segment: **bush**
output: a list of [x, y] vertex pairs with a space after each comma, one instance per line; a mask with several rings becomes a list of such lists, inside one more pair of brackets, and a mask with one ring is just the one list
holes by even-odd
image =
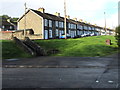
[[120, 24], [117, 28], [116, 26], [115, 32], [116, 30], [116, 35], [115, 36], [117, 40], [118, 47], [120, 48]]

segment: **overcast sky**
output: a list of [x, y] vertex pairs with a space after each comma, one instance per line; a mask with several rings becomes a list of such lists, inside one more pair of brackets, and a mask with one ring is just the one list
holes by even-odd
[[[107, 27], [111, 27], [112, 28], [118, 25], [118, 1], [120, 0], [66, 0], [67, 6], [67, 15], [70, 15], [71, 18], [77, 17], [79, 21], [79, 19], [83, 19], [83, 21], [85, 21], [102, 26], [104, 26], [104, 12], [106, 12]], [[0, 0], [0, 6], [1, 10], [0, 11], [0, 15], [6, 14], [12, 17], [21, 17], [23, 15], [24, 11], [24, 5], [25, 1], [27, 3], [27, 7], [33, 9], [37, 9], [41, 7], [45, 8], [45, 12], [53, 14], [56, 12], [62, 13], [61, 14], [62, 17], [64, 14], [64, 0]]]

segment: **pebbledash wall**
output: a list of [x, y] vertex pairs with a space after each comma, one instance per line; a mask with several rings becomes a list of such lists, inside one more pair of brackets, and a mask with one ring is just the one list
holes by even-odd
[[[65, 31], [64, 33], [64, 17], [61, 17], [59, 12], [58, 14], [57, 12], [53, 15], [54, 14], [45, 13], [45, 9], [44, 8], [40, 8], [37, 10], [29, 9], [18, 21], [18, 30], [12, 32], [12, 34], [10, 33], [11, 36], [15, 36], [19, 38], [20, 39], [24, 39], [24, 29], [26, 29], [25, 35], [31, 39], [52, 39], [59, 38], [63, 35], [64, 35]], [[93, 34], [97, 36], [98, 35], [105, 35], [105, 29], [106, 28], [102, 27], [95, 25], [89, 24], [91, 23], [83, 22], [81, 19], [79, 20], [76, 19], [78, 18], [70, 19], [70, 16], [66, 16], [67, 18], [67, 34], [69, 34], [71, 38], [78, 37], [79, 37], [85, 34], [89, 35]], [[107, 28], [107, 35], [113, 35], [115, 34], [114, 30], [110, 29]]]

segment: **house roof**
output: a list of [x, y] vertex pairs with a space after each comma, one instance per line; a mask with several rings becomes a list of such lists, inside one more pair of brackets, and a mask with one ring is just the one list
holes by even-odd
[[[58, 21], [64, 21], [64, 17], [58, 16], [51, 14], [47, 13], [43, 13], [37, 10], [31, 9], [29, 9], [20, 19], [19, 17], [18, 23], [25, 15], [26, 14], [31, 10], [32, 11], [38, 15], [44, 18], [44, 19], [48, 19]], [[76, 21], [72, 19], [66, 19], [66, 21], [70, 23], [77, 24], [85, 25], [93, 27], [104, 28], [102, 27], [93, 25], [88, 23]]]
[[12, 24], [7, 21], [3, 20], [2, 21], [2, 25], [6, 25], [11, 26]]

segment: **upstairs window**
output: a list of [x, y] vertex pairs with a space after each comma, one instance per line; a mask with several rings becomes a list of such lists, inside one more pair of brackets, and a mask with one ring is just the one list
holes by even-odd
[[91, 30], [91, 27], [89, 27], [89, 30]]
[[48, 26], [48, 20], [46, 19], [44, 19], [44, 26]]
[[52, 27], [52, 20], [49, 20], [49, 27]]
[[87, 26], [84, 26], [84, 29], [87, 30]]
[[92, 30], [94, 30], [94, 27], [92, 27]]
[[58, 27], [58, 21], [55, 21], [55, 26]]
[[81, 29], [82, 31], [82, 25], [79, 25], [78, 23], [77, 28], [77, 29]]
[[69, 22], [68, 26], [69, 30], [71, 28], [71, 24]]
[[76, 29], [76, 24], [71, 24], [71, 29]]
[[59, 22], [59, 27], [61, 28], [65, 27], [63, 25], [63, 22]]

